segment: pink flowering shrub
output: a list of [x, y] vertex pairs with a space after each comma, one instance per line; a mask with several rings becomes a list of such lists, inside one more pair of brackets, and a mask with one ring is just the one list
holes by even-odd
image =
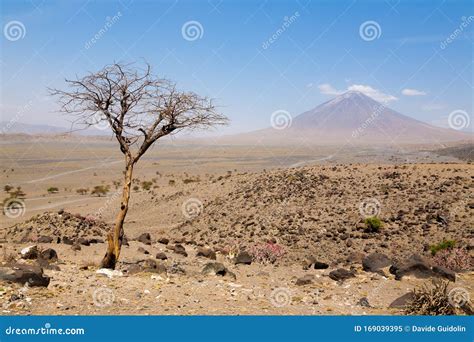
[[470, 270], [474, 268], [474, 262], [473, 258], [466, 249], [458, 248], [451, 249], [445, 249], [437, 252], [433, 258], [434, 264], [445, 267], [449, 269], [457, 272], [462, 271], [466, 271]]
[[252, 246], [248, 248], [248, 252], [251, 256], [254, 261], [265, 264], [270, 264], [274, 263], [284, 255], [285, 251], [284, 247], [275, 243], [266, 242], [264, 243], [260, 243]]

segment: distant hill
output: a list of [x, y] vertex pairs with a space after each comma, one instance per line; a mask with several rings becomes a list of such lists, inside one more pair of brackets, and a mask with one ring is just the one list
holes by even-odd
[[401, 114], [389, 108], [360, 92], [350, 91], [339, 96], [295, 117], [291, 120], [283, 111], [278, 118], [278, 112], [274, 118], [274, 127], [233, 136], [227, 140], [244, 143], [275, 144], [348, 144], [352, 145], [363, 144], [383, 144], [393, 145], [410, 143], [411, 144], [430, 144], [443, 142], [464, 141], [472, 140], [474, 136], [469, 133], [433, 126]]
[[[51, 135], [64, 134], [71, 133], [71, 128], [55, 126], [48, 125], [32, 124], [10, 121], [2, 121], [0, 124], [0, 134], [17, 134], [40, 135], [45, 135], [43, 134]], [[88, 128], [87, 130], [77, 130], [72, 133], [78, 135], [97, 136], [110, 135], [111, 132], [92, 128]]]

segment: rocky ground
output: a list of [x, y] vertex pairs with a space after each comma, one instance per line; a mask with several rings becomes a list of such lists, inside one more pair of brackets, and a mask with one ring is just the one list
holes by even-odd
[[[36, 214], [26, 220], [4, 227], [0, 293], [4, 314], [376, 314], [393, 314], [402, 312], [403, 298], [391, 306], [393, 301], [432, 279], [450, 281], [450, 290], [460, 292], [463, 298], [472, 298], [474, 278], [472, 260], [473, 242], [473, 166], [469, 164], [432, 164], [382, 165], [344, 164], [285, 169], [251, 173], [230, 171], [219, 175], [163, 175], [151, 190], [133, 192], [130, 213], [125, 226], [127, 240], [116, 272], [99, 271], [98, 264], [105, 250], [104, 234], [113, 220], [115, 202], [107, 200], [101, 207], [80, 207], [80, 214], [72, 214], [71, 208]], [[464, 271], [447, 269], [432, 258], [428, 247], [444, 240], [455, 240], [469, 265]], [[379, 217], [383, 225], [379, 230], [369, 229], [364, 219], [372, 216]]]

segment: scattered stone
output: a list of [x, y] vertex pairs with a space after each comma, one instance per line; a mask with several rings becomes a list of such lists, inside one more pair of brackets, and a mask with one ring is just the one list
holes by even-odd
[[22, 284], [28, 283], [29, 286], [34, 286], [47, 287], [50, 282], [50, 278], [43, 274], [43, 270], [41, 267], [34, 265], [15, 264], [8, 266], [0, 267], [0, 280], [12, 282]]
[[166, 273], [166, 270], [167, 272], [165, 265], [156, 262], [155, 260], [151, 259], [147, 259], [138, 263], [141, 269], [141, 271], [153, 273], [159, 273], [157, 274]]
[[296, 284], [296, 285], [301, 286], [305, 285], [312, 284], [314, 279], [314, 275], [309, 274], [307, 275], [306, 275], [297, 279]]
[[252, 258], [248, 252], [244, 251], [241, 251], [236, 257], [234, 263], [237, 264], [243, 264], [250, 265], [252, 262]]
[[177, 244], [173, 247], [170, 248], [177, 254], [183, 255], [185, 257], [189, 256], [188, 255], [185, 249], [185, 247], [180, 244]]
[[366, 297], [362, 297], [362, 299], [361, 297], [357, 303], [357, 305], [364, 307], [370, 308], [371, 306], [367, 298]]
[[20, 252], [22, 260], [23, 259], [37, 259], [39, 254], [38, 247], [35, 245], [31, 246], [30, 246], [23, 248]]
[[40, 255], [39, 255], [41, 259], [46, 260], [50, 262], [54, 262], [58, 260], [58, 256], [56, 251], [53, 249], [51, 247], [40, 252]]
[[214, 260], [216, 260], [216, 253], [212, 249], [204, 247], [199, 247], [197, 250], [196, 256], [199, 257], [203, 257], [208, 258]]
[[314, 269], [326, 269], [330, 266], [328, 264], [323, 262], [317, 261], [314, 264]]
[[347, 270], [342, 268], [339, 268], [335, 270], [330, 272], [329, 275], [330, 278], [336, 281], [343, 281], [350, 278], [355, 277], [354, 272], [350, 271]]
[[40, 243], [51, 243], [53, 240], [53, 238], [49, 236], [41, 236], [39, 237], [37, 242]]
[[138, 247], [137, 251], [140, 253], [146, 254], [146, 255], [150, 254], [149, 252], [142, 247]]
[[90, 246], [90, 242], [89, 239], [83, 238], [85, 237], [81, 237], [77, 239], [77, 244], [83, 245], [86, 246]]
[[81, 250], [81, 246], [77, 244], [75, 244], [71, 246], [71, 249], [74, 251], [79, 251]]
[[65, 236], [65, 237], [62, 238], [62, 242], [65, 244], [69, 245], [73, 245], [74, 243], [75, 242], [71, 239]]
[[362, 263], [362, 264], [364, 271], [369, 272], [377, 272], [382, 268], [390, 266], [392, 262], [389, 257], [384, 254], [380, 253], [373, 253], [363, 258]]
[[413, 292], [409, 292], [399, 297], [392, 302], [389, 306], [391, 308], [403, 309], [409, 302], [413, 300], [414, 296]]
[[169, 239], [164, 237], [160, 238], [158, 241], [159, 243], [167, 245], [169, 243]]
[[100, 269], [96, 271], [97, 274], [101, 274], [106, 276], [109, 278], [120, 277], [124, 276], [122, 272], [118, 270], [114, 270], [103, 268]]
[[235, 281], [236, 277], [235, 274], [229, 271], [222, 263], [214, 262], [210, 262], [205, 265], [202, 271], [202, 274], [207, 275], [211, 275], [228, 276], [234, 279]]
[[156, 255], [156, 259], [160, 260], [164, 260], [168, 259], [165, 253], [161, 252], [158, 252]]
[[148, 233], [142, 233], [137, 239], [137, 241], [141, 242], [147, 245], [151, 245], [151, 235]]
[[326, 269], [330, 266], [326, 263], [315, 260], [317, 259], [312, 256], [308, 256], [310, 257], [307, 257], [303, 264], [303, 269], [305, 269], [306, 270], [312, 268], [310, 267], [314, 267], [314, 269]]

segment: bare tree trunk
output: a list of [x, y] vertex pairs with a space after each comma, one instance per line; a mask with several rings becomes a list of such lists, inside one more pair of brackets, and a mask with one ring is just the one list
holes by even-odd
[[115, 269], [116, 264], [120, 255], [121, 248], [124, 234], [123, 225], [128, 209], [129, 205], [130, 193], [132, 180], [133, 168], [133, 162], [126, 160], [125, 180], [122, 194], [120, 211], [116, 218], [114, 226], [109, 232], [107, 237], [108, 243], [108, 247], [105, 255], [101, 263], [101, 268]]

